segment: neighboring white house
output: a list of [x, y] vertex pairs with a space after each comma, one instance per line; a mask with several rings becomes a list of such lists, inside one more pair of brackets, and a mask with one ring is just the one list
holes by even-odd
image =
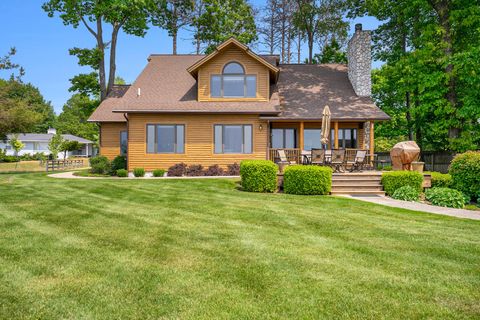
[[[26, 146], [17, 154], [19, 155], [41, 153], [48, 155], [50, 154], [48, 147], [49, 142], [56, 133], [56, 129], [50, 128], [46, 134], [27, 133], [23, 134], [18, 134], [18, 139]], [[87, 157], [94, 155], [93, 142], [89, 140], [76, 136], [68, 134], [62, 134], [62, 137], [66, 140], [73, 141], [77, 141], [82, 144], [81, 149], [71, 152], [67, 152], [67, 158], [72, 156]], [[10, 144], [10, 139], [15, 135], [9, 134], [6, 141], [0, 140], [0, 149], [5, 150], [7, 155], [16, 155]], [[58, 154], [58, 158], [63, 158], [63, 152]]]

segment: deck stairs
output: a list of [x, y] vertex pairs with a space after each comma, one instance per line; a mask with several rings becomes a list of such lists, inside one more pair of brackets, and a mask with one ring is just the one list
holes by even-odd
[[371, 171], [362, 171], [364, 172], [346, 173], [334, 173], [332, 177], [332, 185], [331, 194], [334, 195], [344, 194], [351, 195], [385, 195], [381, 181], [381, 172]]

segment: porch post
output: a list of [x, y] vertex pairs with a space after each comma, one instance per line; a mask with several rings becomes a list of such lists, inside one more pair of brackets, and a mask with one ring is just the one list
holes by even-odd
[[299, 137], [299, 145], [300, 153], [304, 148], [304, 122], [302, 121], [300, 122]]
[[370, 149], [370, 159], [374, 160], [373, 159], [374, 151], [374, 122], [372, 121], [370, 121], [370, 135], [369, 133], [370, 143], [369, 145]]
[[338, 149], [339, 147], [338, 133], [339, 125], [338, 121], [335, 121], [334, 124], [334, 149]]

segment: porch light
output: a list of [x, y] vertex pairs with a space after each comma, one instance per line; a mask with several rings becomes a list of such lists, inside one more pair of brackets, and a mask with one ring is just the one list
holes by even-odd
[[263, 126], [261, 123], [259, 126], [259, 131], [262, 131], [263, 130]]

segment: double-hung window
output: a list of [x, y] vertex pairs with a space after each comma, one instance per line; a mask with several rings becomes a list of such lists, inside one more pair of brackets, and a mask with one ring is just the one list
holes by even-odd
[[[357, 136], [358, 132], [358, 129], [354, 128], [341, 128], [339, 129], [338, 130], [338, 144], [339, 148], [357, 148], [358, 146], [358, 140]], [[335, 136], [335, 131], [333, 128], [331, 131], [331, 144], [332, 148], [334, 146]]]
[[147, 147], [147, 153], [184, 153], [184, 145], [185, 141], [184, 137], [185, 133], [185, 125], [169, 124], [149, 124], [146, 129], [147, 131], [147, 137], [146, 141]]
[[274, 148], [295, 148], [296, 146], [296, 129], [292, 128], [284, 128], [286, 129], [280, 128], [282, 129], [272, 129], [271, 132], [271, 147]]
[[227, 153], [252, 153], [253, 138], [252, 135], [252, 125], [214, 125], [214, 152], [218, 154]]
[[211, 97], [236, 98], [242, 97], [251, 98], [256, 98], [256, 75], [246, 75], [243, 66], [236, 62], [230, 62], [225, 66], [221, 75], [212, 75], [210, 81], [210, 93]]

